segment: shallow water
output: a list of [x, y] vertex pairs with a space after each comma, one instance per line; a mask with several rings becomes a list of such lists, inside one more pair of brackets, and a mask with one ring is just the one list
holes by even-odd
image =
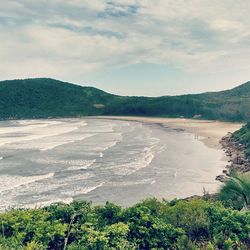
[[223, 152], [219, 150], [208, 148], [192, 134], [174, 130], [155, 125], [145, 125], [141, 123], [112, 120], [84, 119], [59, 119], [51, 120], [0, 121], [0, 210], [12, 207], [30, 207], [47, 205], [53, 202], [69, 202], [75, 199], [84, 199], [91, 200], [96, 203], [102, 203], [108, 200], [123, 205], [130, 205], [146, 197], [169, 198], [182, 197], [203, 193], [203, 188], [210, 192], [214, 192], [218, 187], [219, 183], [214, 180], [215, 176], [220, 174], [226, 163], [222, 161]]

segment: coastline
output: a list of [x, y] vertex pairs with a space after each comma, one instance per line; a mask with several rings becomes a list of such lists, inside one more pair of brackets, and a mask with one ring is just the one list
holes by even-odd
[[211, 120], [202, 120], [179, 118], [167, 118], [145, 117], [118, 116], [97, 116], [93, 117], [84, 117], [90, 119], [98, 118], [99, 119], [105, 119], [127, 121], [142, 122], [140, 123], [151, 125], [149, 124], [162, 126], [164, 128], [169, 128], [174, 130], [178, 130], [182, 131], [196, 135], [198, 140], [202, 141], [206, 146], [217, 149], [222, 149], [221, 142], [220, 144], [221, 139], [229, 133], [233, 133], [234, 132], [242, 127], [243, 123], [224, 122]]
[[[243, 123], [224, 122], [211, 120], [202, 120], [179, 118], [167, 118], [145, 117], [117, 116], [99, 116], [95, 117], [87, 117], [91, 119], [98, 118], [96, 119], [116, 120], [127, 121], [140, 122], [146, 125], [157, 125], [163, 128], [169, 128], [174, 130], [186, 132], [194, 135], [196, 139], [201, 141], [208, 147], [216, 149], [221, 150], [223, 155], [222, 159], [227, 163], [222, 171], [219, 175], [215, 176], [215, 180], [222, 182], [225, 181], [232, 170], [236, 170], [241, 172], [245, 172], [250, 171], [250, 162], [246, 158], [244, 152], [244, 146], [236, 142], [232, 138], [232, 133], [241, 128]], [[236, 158], [239, 162], [234, 162]], [[237, 155], [237, 158], [234, 156]]]

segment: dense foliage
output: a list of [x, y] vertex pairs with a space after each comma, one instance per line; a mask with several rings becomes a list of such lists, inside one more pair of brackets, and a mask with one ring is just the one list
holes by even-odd
[[146, 97], [124, 97], [109, 94], [95, 88], [89, 87], [84, 87], [45, 78], [33, 79], [5, 81], [0, 82], [0, 119], [19, 118], [33, 118], [64, 117], [86, 115], [132, 115], [149, 116], [184, 117], [190, 118], [194, 116], [210, 119], [240, 121], [250, 119], [250, 81], [244, 84], [231, 90], [210, 93], [176, 96], [166, 96], [154, 98]]
[[224, 207], [221, 203], [197, 199], [189, 201], [177, 200], [170, 202], [163, 201], [161, 202], [154, 199], [149, 199], [128, 208], [125, 208], [109, 203], [103, 206], [93, 206], [89, 203], [76, 201], [70, 204], [55, 204], [45, 208], [20, 210], [12, 210], [0, 215], [1, 234], [0, 235], [0, 249], [72, 249], [184, 249], [249, 249], [250, 245], [250, 211], [239, 211]]
[[225, 206], [229, 206], [235, 209], [250, 209], [250, 173], [248, 173], [240, 174], [236, 172], [232, 172], [229, 179], [221, 186], [221, 189], [218, 195], [218, 198], [222, 201]]
[[249, 158], [250, 156], [250, 122], [249, 122], [239, 130], [234, 133], [233, 135], [235, 139], [239, 140], [239, 142], [243, 143], [246, 147], [246, 153]]

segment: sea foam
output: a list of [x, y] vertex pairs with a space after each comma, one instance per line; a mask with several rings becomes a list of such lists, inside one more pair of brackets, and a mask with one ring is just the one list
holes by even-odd
[[48, 173], [48, 174], [32, 176], [20, 176], [2, 175], [0, 177], [0, 192], [2, 192], [14, 189], [21, 186], [26, 185], [33, 183], [37, 181], [41, 181], [41, 180], [50, 178], [54, 176], [54, 173]]
[[[76, 137], [78, 138], [72, 139], [66, 139], [59, 141], [45, 142], [43, 143], [45, 144], [40, 146], [40, 151], [44, 151], [51, 150], [57, 147], [67, 144], [75, 143], [75, 142], [84, 140], [85, 139], [93, 136], [96, 134], [85, 134], [83, 135]], [[42, 144], [42, 142], [39, 143]]]
[[152, 150], [154, 148], [152, 147], [145, 147], [142, 153], [139, 155], [133, 160], [128, 162], [128, 163], [117, 165], [115, 167], [111, 167], [116, 174], [121, 175], [129, 175], [141, 169], [146, 167], [151, 163], [155, 156]]
[[96, 159], [88, 161], [87, 160], [75, 161], [71, 161], [71, 164], [75, 164], [74, 165], [67, 168], [67, 170], [73, 171], [76, 170], [82, 170], [87, 169], [91, 166], [96, 162]]
[[47, 197], [47, 200], [33, 203], [27, 204], [21, 207], [23, 208], [27, 208], [25, 209], [29, 208], [33, 209], [36, 208], [40, 208], [48, 206], [52, 204], [59, 203], [69, 204], [73, 202], [73, 198], [71, 197], [59, 198], [55, 198]]
[[103, 182], [95, 186], [83, 187], [79, 187], [75, 188], [72, 190], [71, 190], [64, 192], [65, 194], [74, 196], [90, 193], [92, 191], [93, 191], [98, 188], [102, 187], [105, 183], [106, 182]]
[[[28, 149], [34, 147], [36, 148], [36, 145], [33, 145], [34, 142], [40, 143], [43, 139], [47, 141], [52, 137], [58, 136], [65, 134], [75, 131], [79, 129], [79, 127], [85, 126], [88, 124], [85, 122], [77, 122], [71, 123], [52, 121], [48, 121], [44, 124], [28, 125], [21, 127], [16, 127], [10, 128], [0, 127], [0, 133], [7, 135], [2, 137], [1, 138], [0, 147], [5, 145], [9, 148], [19, 148], [21, 143], [22, 149]], [[45, 147], [44, 151], [57, 146], [57, 143], [55, 146], [53, 145], [47, 147], [48, 149]], [[14, 137], [11, 133], [15, 133]]]

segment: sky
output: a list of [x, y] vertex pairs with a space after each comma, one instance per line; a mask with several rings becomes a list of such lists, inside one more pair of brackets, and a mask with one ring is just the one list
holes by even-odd
[[155, 96], [195, 93], [228, 89], [250, 80], [250, 0], [244, 0], [107, 0], [7, 0], [0, 0], [0, 80], [40, 77], [49, 77], [86, 86], [94, 86], [115, 94]]

